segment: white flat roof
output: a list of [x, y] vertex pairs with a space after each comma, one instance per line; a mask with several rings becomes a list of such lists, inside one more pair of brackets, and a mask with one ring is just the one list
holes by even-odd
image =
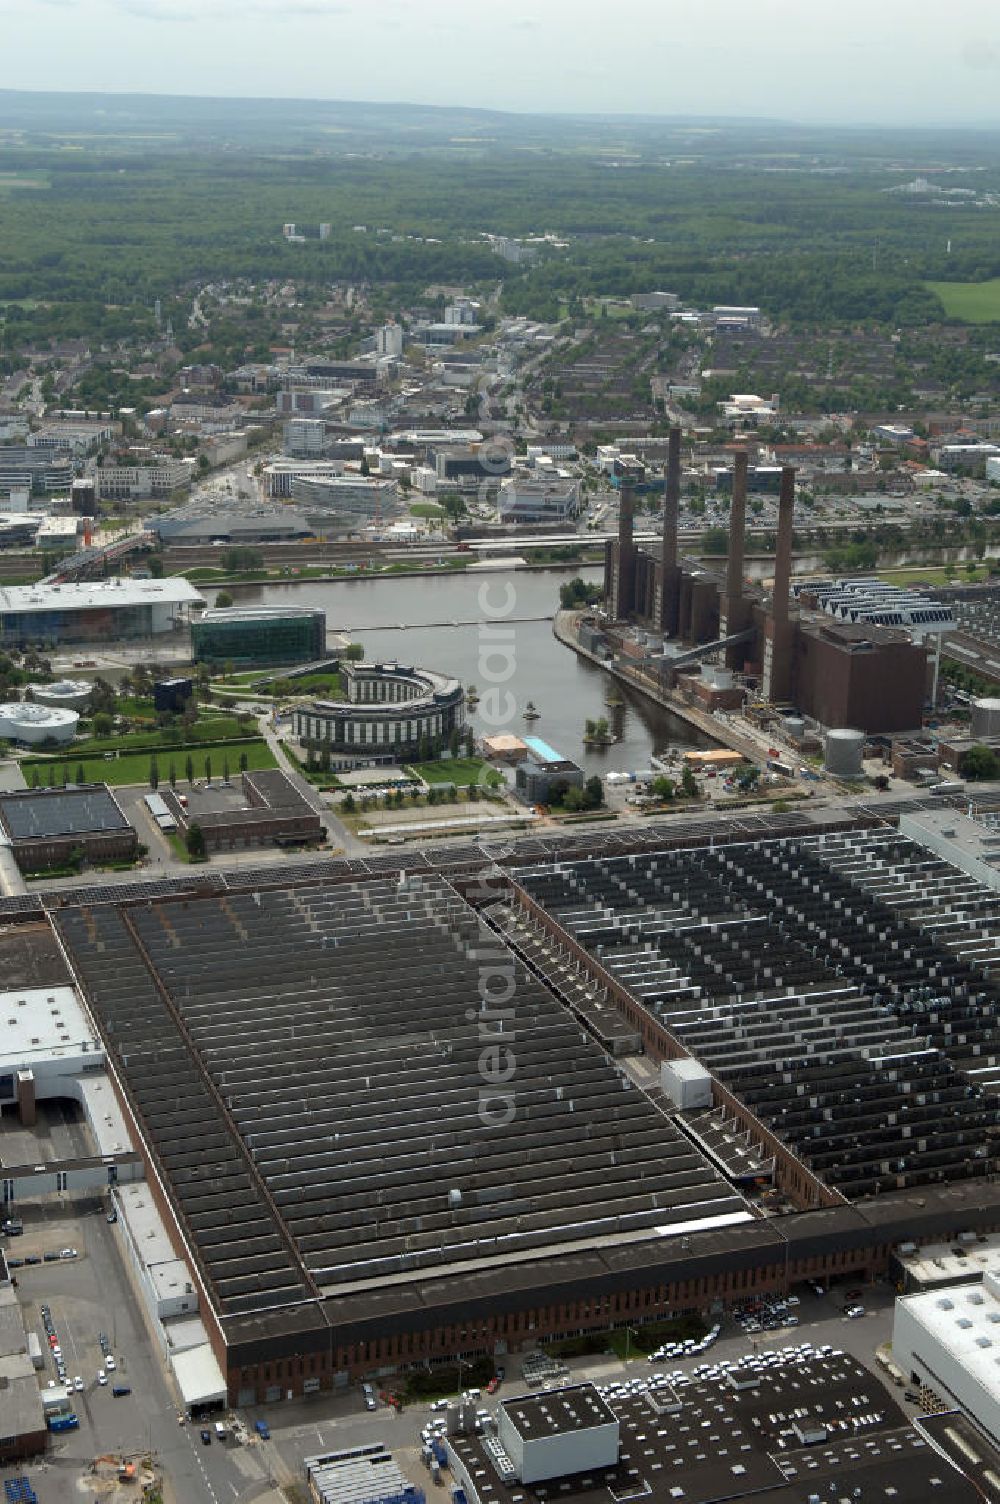
[[100, 1155], [107, 1156], [131, 1151], [134, 1147], [120, 1106], [110, 1079], [105, 1072], [79, 1076], [78, 1081], [88, 1124], [93, 1135]]
[[204, 599], [189, 581], [180, 577], [158, 580], [143, 580], [112, 578], [98, 582], [72, 583], [57, 585], [9, 586], [0, 588], [0, 613], [20, 613], [57, 609], [69, 611], [142, 605], [204, 604]]
[[176, 1259], [176, 1254], [154, 1202], [148, 1186], [144, 1181], [118, 1185], [116, 1192], [132, 1241], [146, 1267], [170, 1263]]
[[914, 1254], [902, 1255], [897, 1248], [896, 1256], [914, 1280], [925, 1288], [960, 1279], [968, 1281], [982, 1277], [987, 1272], [1000, 1273], [1000, 1234], [987, 1233], [968, 1243], [956, 1237], [946, 1242], [921, 1245]]
[[101, 1046], [72, 985], [20, 989], [0, 992], [0, 1071], [32, 1066], [35, 1061], [70, 1060], [80, 1056], [82, 1043], [97, 1056], [101, 1056]]
[[188, 1407], [216, 1402], [226, 1403], [227, 1397], [227, 1387], [225, 1379], [207, 1341], [202, 1345], [174, 1354], [171, 1361], [184, 1404]]
[[987, 1274], [982, 1282], [897, 1298], [897, 1302], [962, 1369], [971, 1376], [995, 1402], [1000, 1396], [1000, 1301], [994, 1276]]

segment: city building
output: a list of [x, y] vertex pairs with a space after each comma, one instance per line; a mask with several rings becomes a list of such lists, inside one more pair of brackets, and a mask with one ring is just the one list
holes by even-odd
[[291, 498], [312, 517], [317, 531], [345, 534], [356, 532], [372, 521], [382, 521], [399, 510], [400, 495], [397, 481], [362, 475], [299, 475], [293, 477], [291, 484]]
[[631, 299], [631, 304], [637, 311], [648, 312], [657, 312], [662, 310], [673, 311], [679, 306], [679, 298], [677, 294], [657, 290], [646, 293], [632, 294]]
[[208, 609], [191, 626], [192, 656], [195, 662], [226, 663], [242, 666], [277, 666], [320, 661], [326, 654], [326, 616], [321, 608], [286, 606], [251, 606]]
[[428, 669], [400, 665], [344, 662], [340, 665], [346, 696], [338, 701], [315, 701], [293, 709], [293, 731], [302, 743], [318, 743], [329, 748], [332, 766], [369, 765], [416, 758], [423, 742], [447, 745], [452, 733], [463, 729], [465, 720], [465, 693], [459, 682]]
[[768, 400], [754, 394], [732, 394], [729, 399], [718, 404], [719, 410], [725, 423], [730, 427], [755, 427], [761, 423], [769, 424], [777, 420], [779, 409], [779, 397], [776, 393]]
[[569, 522], [578, 515], [580, 502], [580, 481], [571, 479], [553, 479], [533, 480], [512, 477], [501, 485], [498, 502], [499, 520], [504, 523]]
[[286, 507], [278, 508], [263, 506], [251, 511], [223, 509], [193, 516], [190, 512], [176, 512], [149, 520], [149, 531], [155, 534], [164, 546], [235, 545], [294, 542], [312, 537], [315, 530], [299, 511]]
[[27, 489], [31, 493], [69, 493], [75, 474], [73, 452], [70, 448], [56, 449], [45, 446], [7, 444], [0, 446], [0, 491]]
[[154, 707], [158, 713], [182, 714], [190, 705], [194, 690], [194, 681], [189, 677], [174, 677], [157, 681], [153, 684], [153, 697]]
[[0, 1465], [12, 1464], [46, 1451], [48, 1433], [37, 1376], [28, 1347], [28, 1341], [16, 1290], [13, 1286], [2, 1251], [0, 1251], [0, 1393], [3, 1399], [0, 1417]]
[[21, 871], [36, 871], [65, 864], [75, 852], [81, 852], [87, 861], [127, 861], [135, 858], [137, 837], [111, 790], [104, 784], [83, 785], [0, 793], [0, 825]]
[[98, 467], [94, 473], [98, 497], [100, 501], [144, 500], [167, 497], [189, 486], [191, 481], [195, 462], [190, 459], [177, 459], [164, 455], [157, 455], [145, 464], [108, 464]]
[[395, 322], [391, 322], [378, 328], [376, 332], [376, 352], [379, 356], [397, 358], [402, 356], [403, 350], [403, 327]]
[[555, 750], [537, 736], [526, 736], [524, 740], [526, 755], [524, 761], [517, 765], [515, 773], [515, 788], [519, 797], [530, 804], [547, 804], [555, 790], [573, 787], [582, 788], [584, 781], [584, 771], [576, 764]]
[[144, 638], [171, 632], [188, 621], [192, 610], [204, 604], [203, 598], [185, 578], [177, 577], [158, 580], [110, 578], [99, 582], [0, 587], [0, 643], [17, 647]]
[[321, 458], [326, 451], [327, 441], [326, 422], [320, 418], [294, 418], [283, 424], [283, 447], [286, 454], [294, 458]]

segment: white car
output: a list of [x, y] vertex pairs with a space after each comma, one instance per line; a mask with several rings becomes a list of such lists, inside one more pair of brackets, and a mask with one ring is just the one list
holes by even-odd
[[63, 1260], [75, 1259], [78, 1256], [76, 1248], [68, 1247], [60, 1250], [59, 1257]]
[[84, 1388], [84, 1384], [81, 1376], [75, 1376], [73, 1380], [73, 1387], [76, 1392], [82, 1392]]
[[97, 1372], [97, 1381], [99, 1385], [106, 1386], [108, 1382], [107, 1374], [102, 1370]]
[[108, 1372], [113, 1372], [116, 1368], [116, 1362], [113, 1356], [109, 1354], [105, 1359], [105, 1367]]

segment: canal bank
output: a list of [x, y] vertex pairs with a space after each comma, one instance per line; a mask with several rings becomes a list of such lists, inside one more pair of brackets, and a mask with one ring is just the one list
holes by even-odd
[[553, 618], [553, 632], [560, 643], [593, 664], [618, 683], [646, 696], [654, 703], [682, 720], [712, 743], [726, 745], [754, 763], [760, 760], [761, 748], [729, 725], [710, 714], [670, 694], [637, 668], [631, 669], [599, 657], [583, 647], [577, 639], [576, 628], [581, 613], [561, 610]]

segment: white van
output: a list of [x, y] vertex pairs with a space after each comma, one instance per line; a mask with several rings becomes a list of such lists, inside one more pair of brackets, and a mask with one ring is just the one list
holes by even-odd
[[214, 1426], [216, 1438], [220, 1441], [224, 1441], [226, 1438], [226, 1428], [222, 1422], [217, 1421]]

